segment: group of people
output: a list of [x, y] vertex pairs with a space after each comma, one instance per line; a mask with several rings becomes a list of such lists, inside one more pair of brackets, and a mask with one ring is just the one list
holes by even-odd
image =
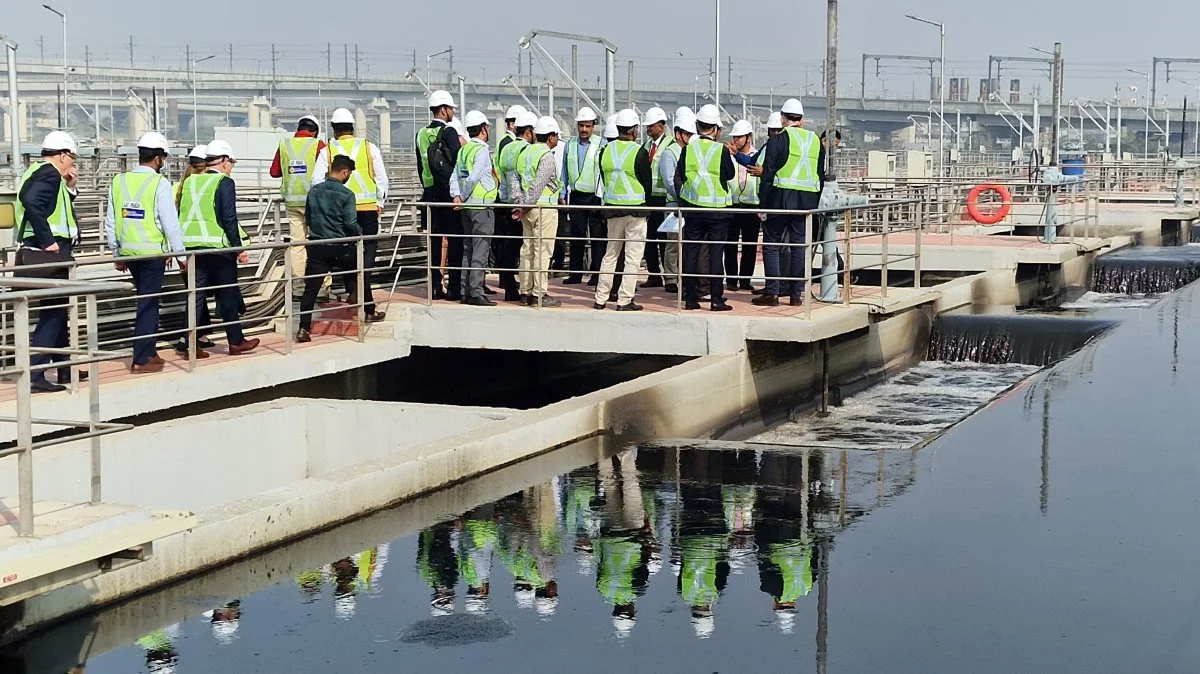
[[[634, 298], [638, 288], [662, 288], [674, 295], [682, 278], [684, 309], [698, 310], [706, 299], [712, 311], [731, 311], [724, 291], [753, 291], [758, 306], [778, 306], [784, 297], [794, 307], [803, 303], [808, 216], [795, 212], [817, 210], [825, 178], [825, 138], [804, 127], [802, 102], [791, 98], [768, 120], [768, 143], [756, 150], [752, 123], [743, 119], [732, 126], [729, 142], [722, 142], [723, 119], [716, 105], [677, 109], [673, 122], [656, 106], [641, 116], [627, 108], [609, 118], [603, 138], [596, 138], [598, 116], [591, 108], [581, 108], [575, 118], [575, 134], [560, 148], [564, 135], [554, 117], [538, 117], [517, 105], [506, 110], [504, 130], [492, 151], [494, 136], [487, 115], [473, 109], [459, 122], [453, 96], [437, 90], [428, 98], [432, 121], [416, 135], [416, 152], [424, 202], [447, 205], [428, 208], [431, 243], [433, 298], [480, 306], [495, 306], [484, 278], [489, 265], [498, 271], [504, 301], [548, 308], [562, 303], [547, 292], [551, 271], [565, 271], [564, 285], [586, 284], [596, 288], [593, 309], [603, 310], [613, 301], [618, 311], [641, 311]], [[757, 290], [750, 284], [757, 260], [761, 229], [766, 286]], [[637, 285], [643, 261], [649, 278]], [[445, 286], [441, 270], [444, 261], [447, 269]]]

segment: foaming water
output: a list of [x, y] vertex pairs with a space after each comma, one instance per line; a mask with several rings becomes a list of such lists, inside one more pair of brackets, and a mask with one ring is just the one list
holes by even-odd
[[843, 406], [832, 408], [827, 418], [813, 415], [787, 423], [752, 438], [751, 442], [814, 447], [870, 449], [913, 447], [942, 432], [1040, 369], [1036, 366], [1017, 364], [992, 365], [966, 362], [924, 362], [888, 381], [847, 400]]
[[1139, 294], [1103, 293], [1094, 291], [1089, 291], [1073, 301], [1063, 303], [1060, 308], [1064, 309], [1084, 311], [1093, 311], [1113, 309], [1127, 309], [1152, 307], [1160, 301], [1160, 295]]

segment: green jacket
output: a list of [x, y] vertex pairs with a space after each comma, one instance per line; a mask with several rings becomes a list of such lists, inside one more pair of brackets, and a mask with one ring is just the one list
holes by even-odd
[[356, 199], [354, 193], [344, 185], [332, 180], [327, 180], [312, 187], [306, 202], [306, 216], [309, 239], [332, 239], [359, 236], [361, 232], [357, 219]]

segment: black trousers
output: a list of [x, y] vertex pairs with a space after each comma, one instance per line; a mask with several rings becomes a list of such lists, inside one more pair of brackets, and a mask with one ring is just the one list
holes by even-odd
[[498, 208], [495, 212], [495, 235], [492, 241], [492, 254], [499, 277], [501, 290], [517, 292], [518, 288], [517, 272], [503, 270], [516, 270], [519, 266], [519, 259], [522, 242], [523, 229], [521, 221], [511, 219], [511, 208]]
[[[665, 217], [664, 211], [648, 212], [647, 219], [647, 241], [644, 254], [644, 258], [650, 276], [661, 276], [662, 270], [661, 258], [665, 249], [665, 242], [671, 235], [657, 232]], [[665, 199], [652, 197], [646, 201], [648, 206], [660, 207], [665, 205]]]
[[[299, 328], [311, 331], [313, 317], [312, 312], [316, 305], [316, 300], [325, 276], [332, 272], [356, 271], [357, 267], [356, 245], [351, 243], [335, 244], [311, 243], [308, 248], [305, 273], [306, 279], [300, 307], [301, 314]], [[357, 274], [341, 274], [339, 277], [350, 294], [356, 296], [357, 282]]]
[[[569, 246], [570, 256], [569, 269], [572, 277], [580, 277], [586, 271], [597, 274], [606, 250], [607, 224], [600, 211], [584, 210], [570, 210], [568, 214], [571, 241]], [[602, 200], [594, 194], [572, 192], [567, 202], [571, 205], [590, 206], [599, 206]], [[585, 267], [584, 261], [590, 247], [590, 263]]]
[[[238, 345], [245, 341], [242, 328], [238, 323], [242, 301], [240, 288], [235, 285], [238, 281], [238, 268], [235, 254], [229, 253], [203, 254], [195, 257], [197, 288], [214, 288], [209, 291], [216, 299], [218, 315], [224, 323], [225, 334], [230, 345]], [[197, 316], [201, 315], [206, 303], [205, 294], [197, 292]], [[214, 287], [215, 286], [233, 286], [231, 287]]]
[[708, 264], [707, 275], [712, 304], [720, 304], [724, 302], [723, 258], [731, 222], [728, 217], [711, 217], [697, 216], [693, 214], [685, 217], [683, 235], [684, 242], [683, 247], [684, 300], [690, 304], [698, 304], [701, 296], [700, 286], [701, 249], [708, 249]]
[[[375, 311], [371, 277], [371, 270], [375, 267], [378, 244], [378, 240], [370, 240], [363, 243], [364, 282], [365, 312], [372, 315]], [[363, 236], [371, 236], [379, 233], [379, 214], [377, 210], [359, 211], [357, 215], [357, 221]], [[454, 241], [458, 241], [459, 259], [461, 259], [462, 239], [452, 239], [450, 246], [451, 255], [449, 259], [453, 261]], [[351, 295], [356, 297], [356, 293], [347, 285], [347, 289]], [[444, 210], [457, 217], [457, 213], [449, 209]], [[450, 278], [453, 284], [455, 278], [452, 273]], [[436, 250], [440, 252], [440, 243]]]
[[[67, 348], [70, 342], [68, 330], [69, 326], [69, 313], [67, 301], [63, 299], [42, 300], [38, 305], [38, 319], [30, 340], [30, 346], [34, 348]], [[53, 356], [49, 354], [32, 354], [29, 360], [32, 366], [44, 365], [54, 362], [68, 360], [69, 356]], [[73, 243], [70, 238], [54, 238], [64, 255], [69, 254]], [[71, 376], [68, 368], [60, 368], [58, 374], [60, 383], [65, 383]], [[46, 381], [45, 370], [32, 373], [31, 379]], [[62, 279], [68, 278], [64, 268]]]
[[[448, 286], [443, 286], [443, 275], [440, 269], [443, 261], [442, 256], [443, 243], [448, 239], [447, 263], [451, 267], [457, 267], [461, 264], [463, 243], [461, 236], [445, 236], [463, 234], [460, 213], [448, 207], [422, 210], [423, 221], [426, 213], [430, 212], [432, 222], [425, 225], [431, 233], [430, 244], [430, 253], [432, 265], [432, 280], [435, 294], [445, 288], [452, 299], [461, 299], [461, 270], [451, 270], [447, 272]], [[447, 202], [448, 199], [432, 196], [427, 189], [422, 199], [428, 202]], [[378, 230], [378, 214], [375, 212], [375, 234]], [[366, 212], [359, 212], [360, 228], [363, 224], [363, 216]], [[368, 234], [364, 228], [363, 234]]]
[[[729, 243], [725, 249], [725, 271], [728, 285], [748, 289], [751, 283], [750, 278], [753, 274], [757, 258], [760, 221], [757, 214], [735, 214], [729, 232]], [[741, 258], [739, 265], [739, 241]]]
[[158, 340], [147, 335], [152, 335], [158, 331], [160, 312], [160, 297], [144, 297], [161, 293], [165, 274], [165, 259], [150, 259], [146, 260], [128, 259], [125, 263], [133, 279], [138, 297], [135, 323], [133, 349], [133, 365], [144, 365], [153, 357], [157, 356], [156, 344]]

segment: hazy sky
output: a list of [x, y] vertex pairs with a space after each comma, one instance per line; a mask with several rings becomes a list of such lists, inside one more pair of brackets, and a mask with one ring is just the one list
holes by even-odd
[[[516, 71], [516, 41], [526, 30], [537, 28], [602, 35], [619, 46], [619, 83], [624, 81], [624, 59], [634, 58], [637, 82], [688, 85], [703, 72], [712, 53], [713, 12], [693, 13], [688, 25], [669, 16], [673, 3], [659, 2], [632, 6], [654, 10], [640, 18], [617, 18], [605, 11], [603, 3], [590, 3], [587, 19], [575, 22], [564, 10], [577, 3], [530, 0], [507, 5], [515, 10], [500, 14], [498, 4], [464, 0], [456, 4], [410, 0], [358, 4], [370, 8], [368, 17], [331, 19], [329, 10], [353, 5], [312, 0], [207, 0], [201, 3], [160, 3], [162, 17], [143, 23], [162, 26], [162, 32], [135, 34], [134, 58], [140, 65], [155, 56], [160, 64], [181, 65], [185, 43], [191, 43], [193, 56], [218, 55], [202, 69], [229, 67], [226, 46], [232, 41], [236, 68], [271, 70], [271, 41], [278, 43], [280, 71], [326, 71], [325, 42], [333, 41], [333, 71], [344, 69], [342, 43], [360, 43], [363, 72], [400, 73], [410, 67], [414, 48], [423, 71], [426, 54], [454, 45], [457, 69], [471, 77], [495, 78]], [[1200, 2], [1169, 2], [1169, 15], [1139, 11], [1137, 4], [1112, 0], [1013, 1], [986, 5], [997, 9], [984, 12], [976, 0], [842, 0], [841, 7], [839, 91], [857, 90], [862, 52], [937, 55], [937, 29], [904, 19], [907, 12], [947, 23], [947, 75], [971, 76], [973, 92], [986, 68], [988, 55], [1037, 56], [1029, 47], [1051, 48], [1056, 39], [1064, 43], [1068, 95], [1110, 96], [1118, 79], [1124, 87], [1144, 80], [1124, 69], [1148, 70], [1152, 56], [1200, 57], [1200, 50], [1189, 49], [1200, 20]], [[722, 85], [728, 56], [734, 57], [734, 84], [768, 86], [786, 81], [794, 85], [808, 81], [820, 85], [818, 65], [824, 55], [826, 3], [820, 0], [769, 0], [726, 2], [722, 15]], [[123, 0], [55, 0], [50, 3], [69, 15], [71, 60], [82, 60], [85, 42], [95, 61], [128, 63], [129, 16], [134, 3]], [[43, 37], [47, 62], [61, 59], [61, 31], [58, 19], [32, 0], [0, 0], [0, 30], [21, 42], [23, 60], [39, 59], [38, 37]], [[920, 78], [914, 66], [894, 65], [884, 72], [890, 90], [908, 92]], [[580, 48], [585, 69], [594, 76], [599, 57], [596, 49]], [[1196, 89], [1174, 81], [1169, 88], [1160, 82], [1160, 92], [1178, 98]], [[1200, 65], [1179, 64], [1179, 78], [1200, 81]], [[565, 42], [547, 43], [556, 57], [570, 53]], [[1039, 75], [1028, 70], [1010, 75], [1035, 82]], [[868, 90], [883, 88], [870, 67]], [[458, 6], [459, 19], [447, 21], [447, 9]]]

